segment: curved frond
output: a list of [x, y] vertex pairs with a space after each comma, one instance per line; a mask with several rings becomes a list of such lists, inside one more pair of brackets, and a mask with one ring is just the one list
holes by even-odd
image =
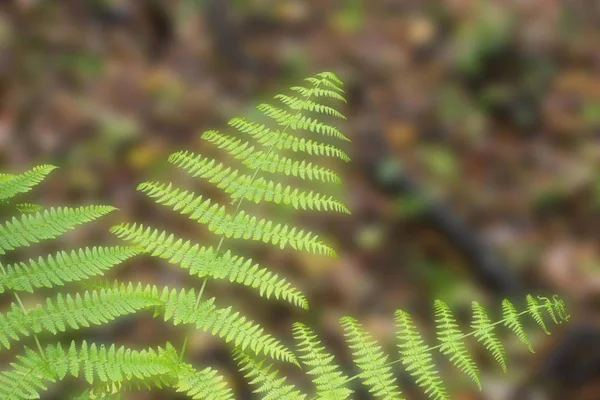
[[303, 324], [299, 323], [294, 324], [293, 334], [296, 341], [300, 360], [307, 368], [306, 372], [311, 378], [316, 388], [316, 397], [320, 400], [341, 400], [348, 399], [352, 395], [353, 391], [346, 386], [349, 379], [342, 371], [335, 361], [335, 357], [327, 351], [325, 347], [321, 344], [319, 338], [310, 328]]
[[338, 117], [342, 119], [346, 119], [346, 117], [334, 108], [319, 103], [305, 98], [301, 98], [294, 96], [290, 96], [282, 94], [278, 94], [273, 98], [280, 100], [283, 104], [287, 106], [293, 110], [314, 112], [315, 113]]
[[495, 360], [499, 363], [505, 373], [507, 371], [506, 358], [506, 353], [503, 345], [495, 333], [495, 325], [490, 319], [484, 307], [481, 306], [478, 302], [474, 301], [472, 304], [473, 312], [473, 319], [471, 324], [471, 328], [474, 329], [474, 336], [478, 342], [482, 343], [486, 349], [490, 352]]
[[526, 298], [527, 305], [527, 309], [532, 318], [542, 329], [548, 336], [550, 333], [547, 328], [542, 315], [540, 306], [536, 299], [531, 295], [527, 295]]
[[243, 351], [247, 349], [251, 350], [258, 355], [266, 355], [275, 359], [298, 364], [295, 355], [278, 340], [269, 334], [259, 325], [236, 312], [232, 308], [220, 309], [214, 305], [215, 298], [198, 303], [198, 296], [194, 290], [184, 291], [171, 290], [163, 293], [162, 298], [165, 304], [164, 321], [172, 320], [175, 325], [182, 323], [189, 324], [194, 324], [196, 328], [220, 337], [227, 342], [232, 342], [236, 348]]
[[438, 400], [443, 400], [450, 399], [440, 377], [437, 368], [434, 363], [430, 352], [417, 329], [410, 315], [400, 309], [396, 313], [397, 339], [400, 358], [406, 370], [416, 379], [416, 383], [421, 387], [429, 397]]
[[198, 371], [189, 365], [185, 365], [178, 370], [177, 375], [178, 379], [174, 386], [177, 392], [182, 392], [192, 399], [215, 400], [227, 400], [234, 399], [233, 393], [221, 375], [215, 370], [211, 368], [206, 368]]
[[122, 224], [111, 228], [111, 231], [120, 238], [131, 242], [153, 256], [160, 257], [189, 271], [190, 275], [205, 277], [209, 276], [216, 279], [224, 279], [258, 289], [260, 295], [269, 298], [273, 296], [290, 302], [295, 305], [306, 309], [309, 305], [304, 295], [284, 279], [248, 259], [234, 255], [228, 251], [219, 256], [213, 247], [201, 247], [197, 244], [193, 244], [166, 232], [135, 224]]
[[396, 380], [394, 376], [387, 357], [379, 345], [362, 327], [355, 319], [348, 317], [343, 317], [340, 321], [344, 330], [344, 335], [352, 353], [354, 361], [360, 371], [358, 375], [373, 396], [382, 400], [398, 400], [402, 399], [400, 391]]
[[32, 259], [27, 262], [6, 266], [6, 273], [0, 275], [0, 294], [7, 289], [18, 291], [26, 291], [32, 293], [35, 289], [43, 287], [49, 288], [69, 282], [76, 281], [103, 274], [108, 269], [140, 253], [139, 248], [118, 246], [116, 247], [95, 247], [76, 250], [69, 252], [61, 251], [54, 255], [50, 255], [45, 259], [40, 257], [36, 260]]
[[201, 224], [206, 224], [209, 230], [214, 233], [228, 238], [232, 238], [259, 241], [276, 245], [283, 249], [288, 245], [297, 250], [303, 250], [317, 254], [335, 255], [333, 249], [322, 242], [317, 235], [285, 224], [278, 224], [265, 219], [259, 219], [246, 213], [242, 210], [234, 215], [227, 213], [225, 207], [202, 196], [197, 196], [192, 192], [173, 188], [172, 184], [164, 184], [153, 182], [145, 182], [140, 185], [139, 189], [160, 204], [167, 206]]
[[481, 391], [481, 381], [478, 368], [475, 362], [469, 353], [463, 340], [464, 335], [459, 328], [458, 324], [452, 312], [446, 303], [436, 299], [435, 304], [435, 309], [437, 333], [437, 337], [441, 344], [440, 350], [442, 354], [446, 355], [453, 364], [471, 378]]
[[87, 207], [69, 208], [53, 208], [32, 214], [24, 214], [20, 218], [14, 217], [3, 225], [0, 225], [0, 255], [4, 254], [8, 251], [47, 239], [51, 239], [56, 237], [68, 230], [73, 228], [77, 225], [96, 219], [114, 210], [114, 207], [106, 206], [85, 206]]
[[3, 174], [0, 180], [0, 201], [10, 199], [18, 194], [27, 192], [29, 191], [40, 182], [57, 167], [50, 165], [41, 165], [35, 167], [30, 170], [20, 174]]
[[279, 377], [278, 371], [269, 365], [265, 365], [265, 360], [259, 361], [236, 349], [234, 352], [234, 358], [240, 368], [240, 372], [247, 378], [251, 386], [255, 387], [254, 393], [258, 394], [262, 400], [302, 400], [306, 399], [306, 395], [302, 393], [292, 385], [287, 383], [285, 378]]

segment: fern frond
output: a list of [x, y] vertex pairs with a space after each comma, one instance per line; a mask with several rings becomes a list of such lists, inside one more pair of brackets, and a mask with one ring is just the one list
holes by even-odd
[[307, 111], [337, 117], [342, 119], [346, 119], [346, 117], [334, 108], [319, 103], [305, 98], [299, 98], [294, 96], [290, 96], [282, 94], [278, 94], [273, 98], [280, 100], [283, 104], [287, 106], [293, 110], [303, 111]]
[[281, 126], [285, 127], [289, 127], [294, 130], [304, 130], [310, 132], [332, 137], [346, 141], [350, 141], [351, 140], [341, 133], [338, 129], [331, 125], [321, 122], [316, 118], [306, 116], [299, 113], [291, 113], [283, 109], [265, 103], [258, 106], [257, 110], [261, 112], [266, 116], [272, 119]]
[[50, 165], [41, 165], [33, 168], [32, 169], [21, 174], [4, 174], [0, 182], [0, 201], [10, 199], [18, 194], [27, 192], [29, 191], [40, 182], [57, 167]]
[[155, 182], [146, 182], [139, 185], [139, 190], [151, 197], [159, 204], [165, 205], [199, 223], [206, 224], [209, 230], [214, 233], [228, 238], [232, 238], [259, 241], [276, 245], [283, 249], [288, 245], [297, 250], [303, 250], [313, 253], [335, 256], [334, 250], [322, 242], [317, 235], [285, 224], [278, 224], [265, 219], [260, 219], [247, 214], [243, 210], [233, 215], [227, 213], [224, 206], [214, 203], [209, 199], [205, 200], [203, 196], [197, 196], [192, 192], [173, 188], [172, 184], [163, 184]]
[[352, 395], [353, 391], [347, 387], [347, 381], [350, 379], [344, 375], [339, 366], [335, 362], [335, 357], [326, 350], [312, 330], [305, 325], [300, 323], [294, 323], [293, 335], [296, 341], [300, 359], [307, 368], [306, 372], [311, 378], [316, 387], [317, 394], [317, 399], [324, 400], [341, 400], [348, 399]]
[[413, 321], [410, 315], [400, 309], [396, 313], [396, 320], [398, 347], [401, 361], [407, 371], [416, 379], [416, 383], [421, 387], [429, 397], [438, 400], [450, 399], [440, 377], [437, 368], [434, 363], [428, 347], [424, 342]]
[[308, 88], [300, 86], [294, 86], [290, 89], [295, 92], [296, 92], [305, 97], [324, 98], [330, 98], [342, 101], [342, 102], [346, 102], [346, 99], [337, 91], [320, 88], [316, 87]]
[[177, 371], [177, 381], [174, 386], [177, 392], [182, 392], [192, 399], [215, 400], [227, 400], [234, 399], [233, 393], [221, 375], [215, 370], [211, 368], [207, 368], [200, 370], [196, 370], [191, 366], [186, 364]]
[[513, 331], [520, 341], [527, 346], [530, 352], [534, 352], [534, 351], [530, 342], [528, 339], [523, 326], [519, 318], [519, 314], [512, 303], [506, 299], [502, 303], [502, 308], [504, 321], [504, 325], [512, 331]]
[[302, 400], [306, 399], [306, 395], [302, 393], [293, 385], [287, 384], [285, 378], [279, 377], [278, 372], [270, 365], [265, 365], [265, 360], [259, 361], [236, 349], [234, 352], [234, 358], [240, 368], [240, 372], [247, 378], [251, 386], [255, 387], [254, 393], [258, 394], [262, 400]]
[[191, 275], [202, 277], [209, 276], [216, 279], [224, 279], [258, 289], [260, 296], [280, 298], [300, 307], [307, 309], [309, 305], [304, 295], [283, 278], [272, 272], [249, 259], [234, 255], [229, 251], [219, 256], [213, 247], [201, 247], [197, 244], [193, 244], [166, 232], [135, 224], [122, 224], [111, 228], [111, 232], [121, 239], [131, 242], [151, 255], [166, 259], [173, 264], [177, 264], [182, 268], [187, 269]]
[[169, 158], [169, 161], [183, 169], [194, 177], [200, 177], [207, 180], [226, 192], [234, 200], [242, 198], [258, 203], [264, 201], [279, 203], [292, 206], [297, 209], [325, 211], [330, 210], [350, 214], [348, 208], [341, 202], [330, 196], [323, 195], [310, 191], [303, 190], [262, 178], [255, 179], [249, 175], [243, 174], [214, 160], [185, 151], [172, 154]]
[[474, 301], [472, 304], [473, 312], [473, 319], [471, 324], [471, 328], [474, 329], [474, 336], [478, 342], [482, 343], [487, 350], [491, 353], [493, 357], [500, 365], [503, 371], [507, 372], [506, 357], [506, 353], [503, 345], [495, 333], [495, 326], [490, 319], [484, 307], [481, 306], [478, 302]]
[[47, 384], [64, 379], [67, 375], [75, 377], [82, 376], [90, 385], [97, 381], [104, 382], [120, 382], [134, 378], [141, 379], [168, 374], [173, 371], [173, 365], [164, 357], [159, 356], [159, 352], [151, 349], [139, 351], [121, 347], [117, 348], [113, 345], [108, 348], [103, 345], [89, 344], [85, 341], [79, 346], [72, 342], [68, 349], [59, 344], [47, 346], [42, 355], [27, 348], [24, 355], [18, 356], [17, 361], [11, 364], [12, 369], [0, 373], [0, 397], [5, 400], [37, 399], [42, 391], [47, 390]]
[[442, 354], [446, 355], [453, 364], [471, 378], [481, 391], [481, 382], [479, 372], [475, 362], [469, 353], [463, 340], [463, 335], [453, 314], [447, 304], [439, 300], [435, 300], [435, 307], [437, 334], [437, 337], [441, 344], [440, 350]]
[[547, 328], [540, 310], [541, 308], [539, 304], [535, 298], [531, 295], [527, 295], [526, 298], [527, 305], [527, 309], [532, 318], [542, 329], [548, 336], [550, 333]]
[[378, 399], [385, 400], [398, 400], [402, 399], [400, 391], [398, 388], [397, 382], [389, 365], [388, 358], [382, 350], [380, 346], [362, 327], [355, 319], [348, 317], [343, 317], [340, 321], [343, 328], [345, 337], [353, 356], [354, 362], [361, 371], [358, 375], [363, 382], [369, 389], [370, 393]]
[[207, 131], [202, 134], [202, 138], [224, 150], [235, 159], [239, 160], [245, 165], [252, 170], [258, 170], [273, 173], [278, 173], [303, 179], [312, 180], [318, 180], [327, 183], [340, 183], [341, 179], [335, 172], [305, 160], [293, 160], [288, 157], [280, 155], [274, 152], [265, 152], [261, 150], [256, 150], [246, 141], [222, 134], [216, 131]]
[[275, 359], [297, 364], [296, 356], [275, 338], [264, 332], [264, 328], [236, 312], [231, 307], [224, 309], [217, 308], [214, 303], [215, 298], [198, 303], [198, 296], [194, 290], [184, 291], [171, 290], [163, 292], [162, 298], [165, 304], [164, 317], [165, 321], [172, 320], [175, 325], [182, 323], [195, 325], [197, 329], [219, 336], [227, 342], [232, 342], [237, 349], [244, 350], [249, 349], [258, 355], [266, 355]]
[[97, 275], [101, 275], [110, 268], [140, 253], [139, 248], [131, 247], [115, 246], [117, 247], [96, 247], [74, 250], [69, 253], [61, 251], [54, 255], [50, 255], [45, 259], [40, 257], [36, 260], [32, 259], [27, 262], [6, 266], [6, 273], [0, 274], [0, 294], [7, 289], [17, 291], [26, 291], [32, 293], [35, 289], [43, 287], [49, 288], [63, 284], [67, 282], [77, 281]]
[[20, 204], [15, 204], [15, 208], [18, 212], [25, 213], [33, 213], [42, 210], [42, 206], [38, 204], [26, 203], [18, 203]]
[[335, 157], [347, 162], [351, 161], [349, 157], [345, 152], [334, 145], [325, 143], [310, 139], [296, 136], [283, 132], [272, 130], [265, 125], [250, 121], [244, 118], [237, 117], [230, 120], [228, 124], [232, 127], [243, 133], [250, 135], [259, 143], [266, 147], [273, 147], [278, 150], [291, 150], [295, 152], [303, 152], [312, 155]]
[[13, 303], [9, 311], [0, 315], [0, 345], [6, 348], [10, 348], [10, 342], [20, 340], [21, 337], [45, 331], [53, 333], [64, 332], [69, 329], [76, 329], [103, 324], [120, 316], [130, 314], [138, 310], [162, 305], [159, 292], [155, 286], [129, 285], [122, 284], [106, 289], [86, 291], [81, 294], [69, 295], [58, 294], [55, 299], [48, 298], [45, 303], [29, 310], [25, 310]]
[[98, 218], [116, 209], [109, 206], [85, 206], [87, 207], [69, 208], [53, 208], [32, 214], [28, 214], [22, 215], [20, 219], [16, 217], [0, 226], [0, 255], [4, 254], [8, 251], [47, 239], [51, 239], [78, 225]]

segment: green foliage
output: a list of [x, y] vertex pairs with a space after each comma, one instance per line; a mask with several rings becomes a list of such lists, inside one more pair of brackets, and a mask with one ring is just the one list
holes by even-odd
[[[518, 312], [507, 299], [503, 303], [503, 318], [492, 323], [484, 307], [477, 303], [473, 303], [473, 317], [472, 330], [466, 334], [461, 331], [459, 325], [448, 306], [440, 301], [435, 301], [435, 320], [438, 345], [429, 346], [419, 332], [411, 316], [403, 310], [396, 311], [396, 319], [398, 356], [392, 362], [382, 347], [363, 327], [355, 318], [344, 317], [340, 320], [353, 361], [359, 371], [354, 377], [346, 377], [341, 371], [335, 360], [312, 330], [303, 324], [295, 324], [294, 336], [298, 344], [299, 357], [316, 389], [316, 394], [310, 398], [285, 381], [274, 367], [245, 354], [237, 354], [238, 360], [262, 399], [298, 399], [341, 400], [351, 398], [353, 391], [351, 384], [358, 378], [376, 399], [404, 399], [400, 391], [394, 368], [396, 364], [402, 364], [403, 370], [408, 373], [429, 399], [440, 400], [450, 399], [438, 366], [434, 361], [434, 351], [439, 351], [449, 363], [465, 373], [481, 390], [481, 383], [477, 365], [468, 352], [468, 338], [473, 337], [487, 349], [506, 371], [506, 356], [501, 342], [496, 334], [496, 328], [504, 326], [521, 338], [526, 330], [519, 318], [527, 316], [544, 328], [548, 322], [561, 323], [569, 319], [564, 303], [556, 297], [551, 298], [527, 296], [527, 305], [524, 311]], [[271, 390], [278, 393], [277, 397], [270, 397]], [[506, 311], [509, 303], [511, 311]]]
[[308, 308], [306, 297], [285, 279], [259, 263], [237, 254], [230, 247], [234, 239], [327, 256], [335, 256], [335, 251], [316, 234], [296, 226], [289, 221], [278, 221], [269, 217], [254, 216], [253, 203], [275, 203], [290, 209], [349, 213], [349, 209], [332, 195], [319, 192], [320, 188], [342, 183], [339, 175], [329, 168], [318, 164], [318, 157], [349, 161], [347, 154], [328, 139], [348, 140], [337, 128], [324, 121], [328, 118], [344, 118], [328, 101], [344, 100], [340, 81], [332, 73], [321, 73], [306, 80], [307, 85], [292, 88], [294, 95], [277, 94], [278, 105], [261, 104], [257, 108], [263, 120], [252, 121], [237, 116], [228, 122], [231, 133], [223, 133], [211, 130], [201, 134], [203, 140], [223, 152], [223, 162], [201, 153], [195, 154], [187, 150], [174, 153], [167, 159], [170, 163], [191, 176], [215, 185], [229, 197], [230, 202], [223, 202], [178, 186], [171, 182], [148, 181], [139, 185], [138, 190], [154, 201], [203, 226], [219, 238], [218, 243], [204, 246], [166, 231], [138, 223], [119, 224], [110, 229], [116, 236], [127, 241], [143, 252], [170, 261], [203, 280], [200, 291], [171, 291], [164, 305], [165, 319], [177, 323], [189, 323], [200, 329], [222, 338], [238, 351], [297, 364], [296, 356], [262, 328], [232, 308], [217, 309], [213, 300], [202, 301], [205, 284], [211, 279], [224, 279], [256, 289], [260, 297], [281, 299], [299, 307]]

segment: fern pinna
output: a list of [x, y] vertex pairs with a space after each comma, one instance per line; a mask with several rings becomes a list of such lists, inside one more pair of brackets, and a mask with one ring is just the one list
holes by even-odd
[[556, 297], [552, 299], [527, 295], [525, 309], [519, 313], [510, 301], [504, 300], [502, 307], [502, 318], [494, 322], [489, 317], [485, 308], [477, 302], [473, 302], [473, 317], [470, 332], [464, 334], [452, 312], [444, 302], [436, 301], [435, 311], [438, 345], [428, 346], [409, 314], [401, 310], [396, 311], [397, 344], [397, 357], [390, 357], [355, 318], [344, 317], [340, 320], [351, 356], [358, 371], [356, 375], [348, 376], [337, 363], [334, 355], [329, 352], [312, 329], [302, 323], [296, 323], [293, 331], [300, 360], [316, 391], [310, 396], [303, 392], [280, 376], [274, 367], [263, 360], [236, 350], [236, 359], [255, 389], [255, 393], [262, 399], [302, 400], [306, 399], [331, 400], [351, 399], [354, 393], [353, 382], [360, 379], [373, 398], [384, 400], [404, 400], [396, 378], [395, 364], [400, 364], [428, 398], [436, 400], [451, 399], [433, 359], [434, 351], [438, 351], [454, 366], [463, 372], [481, 389], [481, 382], [478, 368], [468, 349], [467, 339], [472, 338], [490, 352], [492, 356], [506, 372], [506, 353], [496, 330], [501, 326], [512, 332], [531, 350], [531, 345], [527, 338], [521, 317], [529, 317], [547, 333], [547, 322], [561, 323], [569, 318], [563, 302]]
[[[333, 195], [320, 192], [317, 185], [326, 188], [342, 182], [339, 175], [331, 169], [319, 164], [318, 159], [331, 158], [349, 161], [349, 156], [334, 143], [349, 140], [335, 127], [326, 121], [331, 118], [343, 118], [342, 114], [330, 105], [344, 100], [340, 81], [333, 73], [320, 73], [305, 80], [307, 85], [292, 87], [290, 95], [276, 94], [277, 105], [261, 104], [257, 108], [262, 119], [255, 121], [244, 118], [233, 118], [228, 123], [231, 134], [210, 130], [201, 135], [202, 139], [223, 151], [224, 161], [220, 162], [206, 155], [183, 151], [172, 154], [168, 159], [170, 163], [195, 178], [199, 178], [221, 189], [229, 198], [229, 205], [176, 186], [170, 182], [149, 181], [139, 185], [138, 190], [156, 202], [204, 226], [219, 238], [214, 245], [202, 245], [164, 230], [138, 223], [123, 223], [112, 228], [113, 233], [149, 254], [166, 260], [186, 270], [189, 274], [202, 280], [197, 283], [201, 289], [169, 294], [164, 300], [165, 319], [176, 323], [189, 324], [232, 343], [236, 350], [297, 364], [295, 354], [261, 328], [234, 309], [217, 307], [221, 300], [202, 298], [209, 279], [228, 280], [255, 289], [261, 297], [279, 299], [302, 308], [309, 308], [305, 296], [285, 279], [260, 263], [235, 252], [234, 243], [236, 239], [327, 256], [336, 256], [333, 248], [313, 232], [297, 227], [288, 222], [255, 215], [252, 206], [259, 203], [275, 203], [293, 210], [306, 210], [348, 213], [348, 208]], [[181, 353], [183, 358], [187, 341], [186, 335]]]

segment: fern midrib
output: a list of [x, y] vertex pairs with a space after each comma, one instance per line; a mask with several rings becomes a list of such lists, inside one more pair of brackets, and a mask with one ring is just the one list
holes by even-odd
[[[490, 328], [505, 323], [512, 318], [514, 318], [514, 316], [510, 317], [506, 317], [489, 325], [488, 328]], [[462, 340], [475, 335], [480, 330], [473, 330], [468, 333], [460, 336], [455, 340]], [[443, 343], [435, 346], [430, 346], [423, 350], [423, 353], [427, 352], [431, 352], [440, 349], [444, 345]], [[357, 374], [345, 380], [342, 384], [343, 385], [347, 384], [360, 378], [361, 374]], [[383, 367], [392, 366], [403, 361], [399, 358], [384, 365]], [[516, 314], [516, 317], [519, 317], [523, 315], [530, 314], [532, 310], [529, 309]], [[535, 310], [542, 309], [545, 307], [543, 305], [539, 305], [533, 309]], [[318, 400], [318, 397], [314, 397], [310, 400]]]
[[[205, 277], [204, 279], [196, 301], [195, 308], [197, 308], [200, 303], [202, 296], [207, 284], [208, 277]], [[182, 362], [186, 351], [189, 338], [189, 332], [187, 332], [184, 338], [180, 355], [180, 362]], [[279, 140], [283, 136], [291, 125], [291, 121], [294, 121], [298, 116], [302, 114], [302, 110], [300, 108], [293, 117], [295, 118], [288, 122], [284, 128], [279, 134]], [[236, 218], [245, 199], [245, 196], [241, 196], [238, 202], [235, 210], [233, 214], [233, 218]], [[221, 236], [220, 240], [215, 250], [215, 257], [219, 257], [218, 256], [225, 240], [225, 236]], [[248, 185], [249, 186], [254, 182], [261, 170], [259, 165], [254, 168], [254, 172]], [[271, 145], [266, 153], [265, 157], [268, 157], [273, 151], [278, 143], [278, 139]], [[312, 91], [310, 95], [306, 96], [306, 100], [310, 99], [312, 95]], [[320, 83], [315, 85], [315, 89], [319, 87]]]

